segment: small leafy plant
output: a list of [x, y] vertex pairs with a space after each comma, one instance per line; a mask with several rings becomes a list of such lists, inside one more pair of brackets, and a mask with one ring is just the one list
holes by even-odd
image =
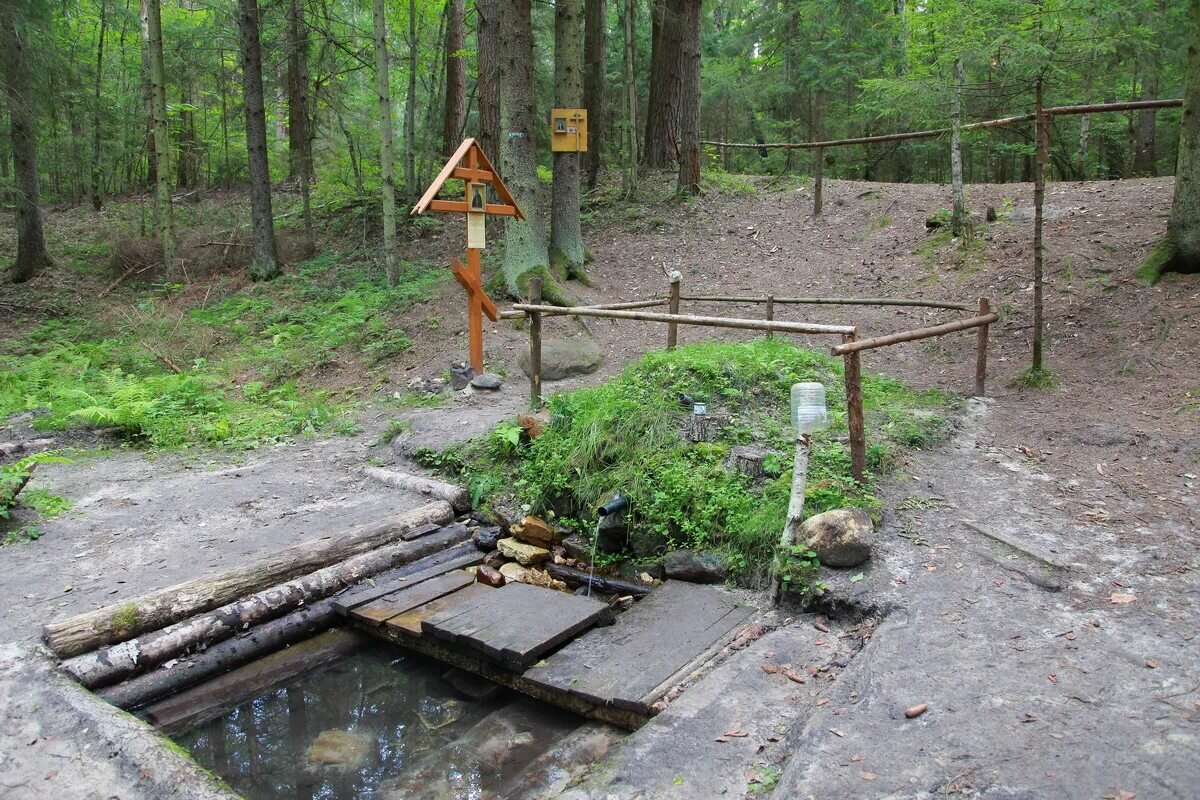
[[782, 592], [802, 596], [823, 591], [824, 585], [819, 581], [820, 565], [816, 552], [799, 545], [793, 545], [780, 552], [777, 566]]

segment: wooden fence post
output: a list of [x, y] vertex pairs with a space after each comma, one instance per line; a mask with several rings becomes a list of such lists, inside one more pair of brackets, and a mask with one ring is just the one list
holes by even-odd
[[814, 174], [814, 195], [813, 216], [819, 216], [823, 207], [823, 148], [817, 147], [814, 151], [815, 155]]
[[[541, 406], [542, 399], [541, 390], [542, 379], [541, 350], [542, 342], [541, 338], [542, 316], [541, 312], [529, 312], [530, 329], [529, 352], [531, 407], [536, 410]], [[536, 305], [541, 303], [542, 282], [541, 278], [535, 277], [530, 280], [530, 303]]]
[[[986, 380], [989, 325], [985, 324], [978, 327], [977, 332], [977, 344], [975, 382], [975, 396], [980, 397], [986, 396], [985, 384]], [[991, 312], [989, 298], [979, 298], [978, 305], [978, 316], [985, 316]]]
[[[774, 317], [774, 295], [768, 294], [766, 300], [766, 321], [773, 321]], [[766, 335], [769, 338], [773, 338], [773, 331], [768, 331]]]
[[[679, 314], [680, 293], [681, 287], [681, 274], [677, 271], [672, 271], [669, 275], [669, 303], [668, 314]], [[667, 349], [671, 350], [675, 349], [677, 342], [677, 323], [668, 323], [667, 340]]]
[[[861, 361], [859, 352], [852, 352], [844, 355], [844, 376], [848, 425], [852, 463], [852, 476], [861, 483], [865, 481], [866, 453], [865, 429], [861, 382]], [[857, 332], [843, 335], [843, 343], [850, 343], [857, 340]]]

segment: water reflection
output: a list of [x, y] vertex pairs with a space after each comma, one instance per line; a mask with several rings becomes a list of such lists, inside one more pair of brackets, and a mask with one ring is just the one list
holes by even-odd
[[352, 798], [488, 798], [505, 796], [527, 765], [582, 722], [578, 717], [502, 692], [482, 701], [462, 695], [443, 679], [446, 666], [415, 655], [398, 656], [395, 649], [371, 645], [325, 670], [268, 692], [218, 718], [175, 737], [198, 760], [251, 800], [348, 800]]

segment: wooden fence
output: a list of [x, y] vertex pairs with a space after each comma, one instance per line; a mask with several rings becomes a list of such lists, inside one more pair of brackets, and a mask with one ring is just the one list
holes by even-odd
[[[668, 350], [676, 348], [678, 325], [765, 331], [769, 337], [777, 333], [839, 336], [842, 342], [830, 348], [831, 355], [843, 357], [846, 406], [853, 475], [860, 482], [864, 480], [866, 469], [866, 442], [861, 380], [861, 353], [866, 350], [973, 329], [977, 331], [974, 395], [985, 396], [989, 325], [999, 320], [988, 298], [981, 298], [973, 305], [904, 298], [870, 298], [682, 295], [680, 273], [670, 274], [668, 297], [580, 307], [560, 307], [541, 304], [541, 282], [536, 279], [531, 281], [530, 302], [515, 304], [512, 310], [502, 313], [502, 318], [527, 318], [529, 323], [529, 364], [531, 404], [535, 409], [542, 405], [541, 347], [542, 343], [542, 317], [547, 316], [591, 317], [663, 323], [667, 325], [666, 345]], [[774, 319], [775, 305], [854, 305], [922, 307], [969, 313], [974, 312], [973, 316], [931, 326], [863, 339], [859, 338], [858, 326], [779, 321]], [[717, 303], [761, 304], [765, 306], [765, 319], [735, 318], [686, 314], [680, 312], [681, 301]], [[667, 313], [633, 310], [663, 305], [668, 307]]]

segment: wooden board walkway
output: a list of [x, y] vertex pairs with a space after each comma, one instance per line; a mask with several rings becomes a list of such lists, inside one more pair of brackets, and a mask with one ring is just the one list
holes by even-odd
[[525, 694], [581, 714], [631, 728], [639, 727], [655, 713], [652, 705], [731, 638], [755, 611], [738, 594], [716, 587], [669, 580], [606, 627], [595, 627], [609, 621], [612, 613], [604, 602], [522, 583], [509, 583], [497, 590], [474, 582], [464, 567], [479, 555], [461, 550], [414, 574], [352, 589], [339, 597], [335, 608], [361, 630], [408, 649], [412, 649]]
[[510, 583], [497, 590], [451, 605], [422, 622], [423, 632], [479, 653], [493, 661], [516, 671], [523, 671], [552, 649], [599, 622], [609, 611], [607, 604], [597, 600], [522, 583]]
[[729, 635], [755, 610], [739, 600], [736, 595], [714, 587], [669, 580], [619, 618], [615, 625], [590, 631], [523, 676], [544, 689], [577, 696], [585, 701], [624, 708], [637, 713], [650, 715], [652, 705], [671, 688], [672, 677]]

